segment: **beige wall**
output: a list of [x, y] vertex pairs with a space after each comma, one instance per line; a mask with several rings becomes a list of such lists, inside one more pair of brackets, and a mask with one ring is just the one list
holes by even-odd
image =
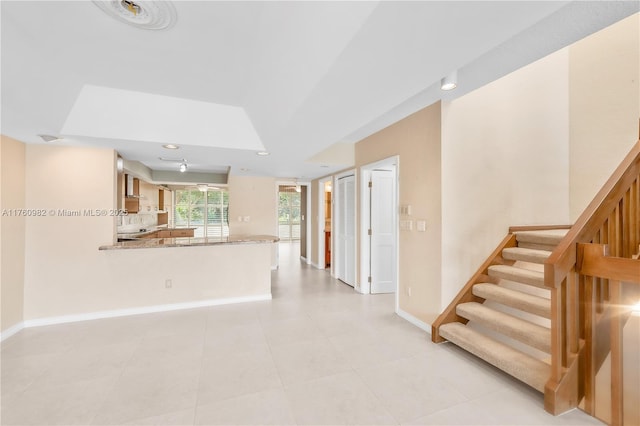
[[568, 140], [568, 51], [562, 50], [542, 59], [460, 98], [443, 104], [442, 125], [443, 201], [442, 288], [442, 306], [446, 306], [508, 232], [510, 225], [563, 224], [569, 223]]
[[[25, 319], [81, 312], [90, 312], [104, 294], [109, 292], [111, 284], [105, 277], [104, 254], [96, 250], [99, 246], [113, 242], [115, 234], [115, 216], [84, 216], [83, 209], [113, 209], [116, 204], [116, 186], [115, 151], [106, 149], [67, 147], [39, 145], [27, 145], [26, 192], [26, 208], [38, 208], [57, 211], [55, 215], [38, 218], [28, 218], [26, 232]], [[62, 216], [57, 210], [80, 211], [82, 216]]]
[[[0, 257], [1, 261], [0, 294], [0, 332], [4, 333], [12, 327], [21, 325], [24, 318], [23, 310], [24, 302], [25, 243], [25, 217], [2, 214], [0, 229]], [[25, 209], [25, 145], [8, 137], [2, 136], [0, 140], [0, 209], [3, 213], [6, 209]]]
[[[441, 229], [441, 215], [440, 120], [440, 103], [436, 103], [364, 139], [356, 144], [356, 164], [359, 176], [361, 166], [397, 155], [399, 156], [399, 201], [401, 205], [408, 204], [412, 206], [412, 216], [405, 219], [427, 220], [427, 232], [418, 232], [414, 226], [413, 231], [399, 231], [399, 305], [400, 309], [429, 324], [440, 311]], [[358, 214], [358, 234], [360, 229], [360, 214]], [[411, 297], [407, 294], [411, 286]], [[358, 198], [358, 213], [360, 207]]]
[[[98, 312], [145, 308], [160, 305], [190, 303], [227, 298], [265, 296], [270, 294], [270, 263], [273, 244], [243, 244], [220, 247], [173, 248], [99, 251], [98, 246], [111, 244], [115, 234], [115, 221], [113, 217], [63, 216], [57, 210], [74, 211], [88, 209], [109, 209], [116, 205], [116, 184], [115, 151], [105, 149], [28, 145], [26, 151], [26, 208], [56, 209], [56, 215], [42, 218], [28, 218], [26, 225], [25, 321], [34, 325], [46, 319], [82, 315], [91, 315]], [[249, 223], [260, 226], [261, 211], [253, 212], [256, 220]], [[166, 279], [172, 279], [171, 289], [164, 288]], [[269, 193], [275, 201], [274, 186], [269, 186]], [[252, 199], [256, 194], [248, 194], [246, 199]], [[215, 264], [215, 274], [210, 273]]]
[[[271, 177], [259, 177], [230, 175], [228, 179], [229, 203], [229, 226], [231, 235], [278, 235], [277, 216], [277, 188], [276, 179]], [[272, 254], [272, 267], [277, 266], [277, 245], [273, 245]], [[249, 216], [249, 222], [238, 221], [238, 218]]]
[[638, 139], [638, 121], [640, 117], [640, 14], [636, 14], [614, 25], [573, 44], [569, 49], [570, 103], [570, 142], [571, 164], [570, 173], [571, 195], [571, 219], [575, 221]]

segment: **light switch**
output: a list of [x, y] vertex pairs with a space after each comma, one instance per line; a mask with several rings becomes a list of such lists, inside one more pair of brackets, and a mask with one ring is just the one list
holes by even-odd
[[400, 214], [403, 215], [411, 215], [411, 205], [401, 205], [400, 208]]
[[426, 221], [424, 220], [418, 220], [417, 222], [416, 220], [417, 231], [421, 232], [425, 232], [426, 230]]
[[250, 216], [244, 216], [244, 222], [249, 222], [250, 220]]
[[400, 229], [406, 231], [411, 231], [412, 229], [413, 221], [411, 220], [401, 220], [400, 223]]

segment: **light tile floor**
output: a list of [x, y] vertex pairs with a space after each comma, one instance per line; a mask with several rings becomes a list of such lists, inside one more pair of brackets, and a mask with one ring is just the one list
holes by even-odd
[[1, 425], [57, 424], [62, 425], [151, 425], [316, 424], [549, 425], [595, 425], [601, 423], [577, 410], [555, 418], [544, 411], [540, 394], [450, 344], [433, 345], [426, 333], [393, 314], [394, 295], [360, 295], [322, 271], [300, 264], [297, 244], [281, 244], [280, 269], [273, 273], [273, 301], [250, 303], [26, 329], [4, 342], [1, 349]]

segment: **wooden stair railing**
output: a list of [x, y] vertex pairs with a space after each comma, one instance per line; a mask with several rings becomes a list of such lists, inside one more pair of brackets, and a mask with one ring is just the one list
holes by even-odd
[[[610, 291], [608, 305], [610, 312], [604, 325], [609, 327], [594, 328], [588, 335], [586, 339], [593, 343], [585, 346], [589, 351], [585, 354], [584, 361], [585, 371], [596, 373], [604, 361], [604, 356], [610, 355], [611, 364], [610, 383], [610, 418], [604, 420], [613, 425], [621, 425], [625, 423], [624, 406], [623, 329], [625, 324], [632, 314], [632, 306], [640, 301], [640, 260], [608, 256], [609, 246], [600, 244], [578, 244], [577, 272], [582, 275], [590, 277], [608, 280]], [[592, 298], [585, 300], [585, 311], [591, 323], [596, 316]], [[589, 375], [585, 383], [588, 387], [588, 393], [594, 395], [596, 391], [594, 378]], [[607, 354], [598, 353], [598, 348], [607, 347]], [[633, 285], [630, 291], [624, 292], [624, 286]], [[633, 418], [633, 424], [640, 422], [640, 418]], [[597, 413], [589, 413], [597, 417]]]
[[[552, 414], [559, 414], [575, 407], [584, 399], [583, 409], [591, 415], [595, 414], [595, 375], [599, 366], [595, 364], [593, 356], [597, 342], [593, 339], [599, 315], [609, 308], [615, 309], [607, 315], [618, 328], [620, 319], [615, 313], [622, 277], [612, 275], [612, 271], [628, 270], [631, 279], [636, 272], [637, 261], [632, 260], [640, 242], [640, 142], [639, 140], [544, 264], [545, 286], [551, 290], [552, 313], [551, 318], [552, 345], [551, 358], [551, 376], [545, 388], [545, 409]], [[607, 245], [612, 258], [594, 257], [594, 248], [583, 244], [598, 244]], [[621, 417], [611, 417], [612, 424], [621, 424]], [[614, 411], [619, 414], [621, 399]], [[616, 343], [615, 339], [611, 341], [611, 351]], [[637, 275], [631, 282], [640, 281]]]

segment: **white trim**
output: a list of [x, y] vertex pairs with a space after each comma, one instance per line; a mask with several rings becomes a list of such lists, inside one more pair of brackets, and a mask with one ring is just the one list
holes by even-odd
[[213, 306], [240, 303], [271, 300], [273, 296], [269, 293], [262, 295], [205, 300], [199, 301], [141, 307], [106, 311], [102, 311], [80, 314], [42, 318], [24, 321], [24, 328], [75, 322], [134, 315], [163, 312]]
[[310, 265], [317, 269], [323, 270], [327, 268], [326, 267], [322, 267], [321, 265], [316, 263], [310, 262]]
[[5, 340], [14, 335], [23, 329], [25, 326], [24, 322], [21, 322], [14, 325], [3, 332], [0, 333], [0, 342], [4, 341]]
[[431, 335], [431, 325], [426, 323], [425, 322], [406, 312], [399, 308], [396, 311], [397, 315], [419, 328]]
[[[356, 168], [342, 172], [333, 176], [332, 189], [332, 230], [336, 230], [332, 234], [332, 239], [331, 272], [332, 277], [339, 279], [356, 290], [359, 278], [357, 265], [358, 259], [358, 243], [357, 245], [358, 231], [357, 227], [358, 219], [358, 205], [357, 201], [358, 193], [357, 191], [359, 179]], [[339, 277], [340, 263], [344, 254], [340, 252], [340, 244], [335, 243], [339, 239], [340, 219], [338, 212], [340, 209], [340, 198], [339, 179], [354, 177], [354, 190], [356, 199], [354, 201], [354, 223], [356, 227], [354, 238], [354, 271], [355, 276], [352, 285], [341, 279], [347, 277]]]
[[396, 283], [395, 298], [395, 306], [396, 312], [399, 308], [400, 276], [399, 260], [400, 256], [399, 206], [400, 194], [400, 159], [399, 155], [395, 155], [364, 165], [360, 166], [361, 175], [360, 195], [360, 278], [361, 293], [366, 294], [370, 294], [371, 288], [368, 278], [370, 266], [370, 243], [368, 234], [370, 209], [370, 196], [368, 184], [371, 178], [371, 171], [377, 168], [393, 165], [395, 185], [394, 203], [395, 205], [393, 220], [395, 221], [395, 276]]
[[305, 257], [304, 256], [300, 256], [300, 260], [307, 264], [311, 264], [311, 261]]

